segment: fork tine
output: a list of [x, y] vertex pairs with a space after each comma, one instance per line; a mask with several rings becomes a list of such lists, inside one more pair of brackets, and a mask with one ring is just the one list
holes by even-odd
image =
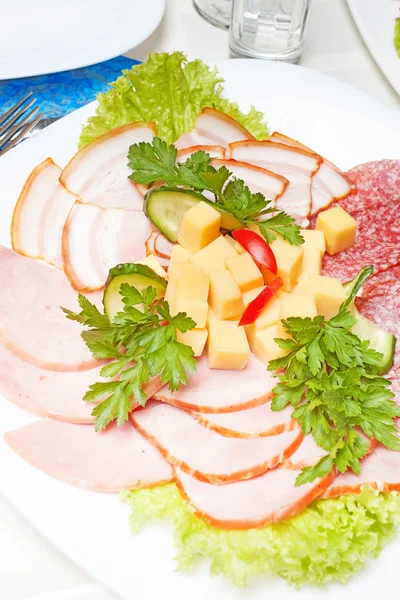
[[27, 124], [32, 117], [40, 110], [37, 106], [28, 113], [22, 119], [9, 129], [7, 130], [6, 134], [2, 137], [0, 137], [0, 147], [2, 146], [26, 124]]
[[0, 136], [7, 132], [8, 129], [27, 111], [33, 106], [36, 100], [32, 99], [29, 103], [25, 105], [20, 107], [15, 113], [11, 115], [7, 121], [1, 126], [0, 127]]
[[6, 147], [0, 150], [0, 157], [10, 150], [22, 140], [37, 124], [44, 116], [41, 112], [33, 121], [29, 121], [25, 126], [18, 134], [16, 137], [10, 140]]
[[28, 94], [12, 107], [3, 115], [0, 116], [0, 125], [3, 125], [6, 120], [23, 104], [34, 94], [30, 91]]

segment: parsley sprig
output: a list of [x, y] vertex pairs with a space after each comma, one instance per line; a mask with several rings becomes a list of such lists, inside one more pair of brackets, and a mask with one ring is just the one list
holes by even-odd
[[96, 431], [106, 427], [109, 423], [116, 420], [119, 427], [126, 421], [132, 408], [132, 401], [144, 406], [148, 397], [142, 387], [153, 377], [160, 376], [163, 384], [169, 384], [170, 390], [177, 390], [181, 384], [188, 384], [187, 372], [196, 372], [196, 363], [192, 348], [177, 341], [177, 330], [183, 333], [195, 327], [195, 322], [183, 312], [171, 317], [168, 302], [161, 300], [156, 301], [156, 289], [149, 287], [141, 291], [126, 283], [122, 283], [120, 290], [124, 305], [123, 311], [118, 313], [112, 321], [84, 296], [80, 294], [78, 298], [81, 311], [76, 313], [64, 308], [62, 309], [69, 319], [77, 321], [87, 328], [81, 334], [86, 344], [95, 358], [109, 361], [100, 371], [101, 376], [111, 380], [92, 384], [82, 400], [97, 404], [91, 414], [96, 417], [95, 424]]
[[156, 181], [162, 181], [166, 186], [185, 188], [201, 193], [205, 191], [213, 194], [215, 202], [227, 212], [233, 216], [244, 226], [251, 224], [258, 225], [262, 234], [270, 244], [276, 238], [276, 233], [293, 245], [298, 245], [305, 242], [300, 233], [300, 228], [291, 216], [271, 206], [271, 201], [266, 199], [261, 193], [252, 193], [242, 180], [232, 176], [231, 172], [224, 165], [217, 169], [211, 165], [212, 159], [210, 155], [203, 151], [197, 151], [189, 157], [182, 163], [177, 163], [177, 148], [173, 145], [168, 146], [165, 142], [155, 137], [151, 143], [143, 142], [129, 146], [128, 163], [133, 173], [128, 177], [135, 182], [150, 185]]
[[356, 321], [348, 309], [360, 286], [361, 279], [365, 280], [367, 268], [362, 272], [351, 293], [336, 316], [327, 321], [320, 315], [313, 319], [292, 317], [282, 322], [291, 338], [275, 340], [279, 347], [288, 351], [287, 355], [269, 363], [269, 370], [285, 370], [284, 374], [279, 375], [280, 382], [273, 390], [272, 410], [280, 411], [290, 404], [295, 408], [291, 416], [298, 420], [304, 434], [312, 434], [317, 444], [328, 452], [317, 464], [303, 469], [295, 483], [299, 485], [327, 475], [335, 466], [341, 473], [351, 468], [355, 473], [360, 474], [360, 460], [368, 453], [369, 443], [357, 432], [361, 430], [370, 438], [374, 438], [390, 449], [400, 451], [400, 441], [394, 419], [400, 416], [400, 407], [393, 401], [394, 395], [389, 388], [390, 382], [377, 374], [382, 355], [370, 347], [369, 341], [362, 341], [350, 331]]

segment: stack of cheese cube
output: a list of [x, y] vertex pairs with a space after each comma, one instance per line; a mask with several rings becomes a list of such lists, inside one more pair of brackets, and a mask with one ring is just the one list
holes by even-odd
[[[332, 220], [326, 212], [320, 214], [319, 229], [302, 231], [306, 243], [298, 246], [291, 245], [279, 236], [270, 244], [278, 265], [278, 275], [283, 281], [283, 288], [266, 306], [254, 323], [245, 327], [239, 327], [239, 321], [246, 307], [264, 288], [273, 276], [269, 271], [262, 272], [248, 253], [229, 235], [223, 236], [220, 231], [221, 214], [206, 202], [200, 202], [184, 214], [180, 228], [178, 242], [173, 248], [169, 266], [166, 299], [170, 303], [171, 313], [185, 312], [196, 322], [196, 328], [178, 336], [179, 341], [192, 347], [196, 356], [201, 356], [207, 345], [208, 366], [219, 369], [241, 370], [246, 366], [251, 350], [266, 364], [285, 353], [273, 339], [288, 336], [280, 321], [292, 316], [313, 317], [320, 313], [328, 319], [336, 314], [345, 297], [342, 285], [338, 280], [320, 275], [323, 255], [328, 241], [330, 254], [354, 243], [356, 223], [344, 210], [332, 232]], [[343, 220], [349, 232], [343, 237]], [[327, 222], [331, 228], [327, 233], [324, 229]]]

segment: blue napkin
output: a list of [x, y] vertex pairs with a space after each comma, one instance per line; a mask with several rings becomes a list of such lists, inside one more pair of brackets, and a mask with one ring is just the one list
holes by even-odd
[[95, 100], [97, 94], [106, 90], [109, 83], [115, 80], [121, 73], [121, 69], [128, 69], [139, 62], [128, 58], [120, 56], [113, 59], [87, 67], [56, 73], [24, 78], [4, 80], [0, 82], [0, 115], [8, 109], [31, 90], [45, 118], [61, 117]]

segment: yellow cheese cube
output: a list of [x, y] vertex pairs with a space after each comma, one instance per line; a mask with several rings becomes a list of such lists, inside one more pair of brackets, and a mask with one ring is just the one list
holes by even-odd
[[283, 299], [289, 297], [290, 295], [290, 294], [286, 292], [281, 289], [276, 293], [276, 297], [282, 302]]
[[233, 246], [235, 250], [238, 254], [242, 254], [246, 253], [246, 252], [245, 248], [238, 242], [236, 240], [234, 245], [235, 246]]
[[244, 307], [246, 307], [264, 290], [266, 286], [259, 286], [261, 287], [254, 288], [243, 293], [242, 298]]
[[238, 285], [232, 274], [226, 269], [217, 269], [219, 270], [210, 271], [209, 276], [210, 281], [209, 304], [211, 308], [217, 317], [222, 320], [227, 319], [237, 318], [241, 316], [243, 312], [243, 306], [242, 295]]
[[277, 337], [284, 338], [289, 337], [281, 321], [290, 317], [300, 317], [302, 318], [309, 317], [313, 318], [317, 316], [317, 309], [315, 299], [311, 296], [289, 295], [282, 299], [279, 314], [279, 321], [277, 325]]
[[209, 278], [207, 274], [199, 267], [190, 263], [174, 263], [169, 273], [169, 278], [166, 293], [166, 299], [170, 304], [171, 314], [176, 314], [179, 312], [185, 312], [195, 321], [197, 328], [204, 328], [206, 323], [208, 308]]
[[319, 230], [315, 229], [301, 229], [301, 234], [304, 239], [304, 244], [302, 244], [303, 249], [309, 248], [310, 249], [320, 250], [323, 254], [326, 249], [325, 242], [325, 238], [323, 232]]
[[261, 272], [256, 265], [250, 254], [246, 253], [232, 257], [227, 257], [225, 260], [226, 268], [230, 271], [237, 282], [241, 291], [245, 292], [251, 289], [259, 287], [263, 285], [263, 277]]
[[349, 248], [354, 244], [356, 237], [357, 221], [352, 217], [341, 207], [334, 207], [318, 214], [317, 218], [316, 229], [322, 231], [325, 237], [326, 249], [329, 254], [333, 255]]
[[179, 244], [175, 244], [172, 249], [170, 260], [170, 269], [173, 264], [177, 262], [181, 262], [188, 263], [191, 255], [191, 253], [182, 246]]
[[191, 253], [196, 252], [203, 248], [219, 237], [220, 233], [221, 219], [221, 214], [207, 203], [201, 201], [184, 213], [180, 226], [178, 238], [178, 242]]
[[209, 325], [211, 321], [215, 320], [219, 320], [212, 309], [209, 306], [208, 310], [206, 322], [206, 327], [209, 328]]
[[180, 312], [184, 312], [188, 316], [192, 318], [196, 325], [196, 328], [202, 329], [206, 326], [208, 310], [208, 303], [203, 301], [198, 300], [191, 298], [177, 296], [170, 302], [171, 314], [175, 315]]
[[279, 347], [273, 339], [280, 337], [277, 332], [277, 325], [272, 326], [256, 332], [254, 338], [252, 345], [252, 350], [261, 361], [266, 365], [272, 360], [279, 358], [287, 354], [287, 351]]
[[310, 275], [310, 280], [314, 290], [314, 297], [318, 313], [324, 316], [326, 320], [328, 320], [336, 315], [339, 311], [340, 306], [346, 298], [346, 294], [340, 281], [330, 277], [314, 275]]
[[233, 248], [236, 243], [236, 241], [233, 237], [228, 234], [227, 233], [224, 237], [227, 242], [228, 242]]
[[225, 257], [237, 256], [237, 254], [233, 247], [226, 240], [222, 235], [215, 240], [202, 249], [195, 253], [190, 258], [190, 262], [199, 266], [207, 273], [208, 273], [212, 270], [225, 268]]
[[322, 263], [323, 253], [318, 249], [304, 248], [303, 255], [303, 260], [301, 276], [305, 274], [313, 274], [320, 275], [322, 267]]
[[151, 268], [154, 272], [162, 277], [166, 278], [167, 274], [165, 270], [158, 260], [154, 255], [150, 255], [137, 263], [140, 264], [145, 265]]
[[187, 331], [184, 334], [177, 330], [177, 338], [178, 342], [182, 343], [192, 348], [194, 352], [194, 356], [198, 357], [201, 356], [204, 350], [208, 335], [208, 330], [205, 328], [201, 329], [194, 329]]
[[283, 290], [289, 292], [296, 283], [301, 273], [303, 258], [303, 249], [301, 245], [295, 246], [284, 240], [279, 236], [269, 245], [275, 256], [277, 264], [277, 275], [283, 279]]
[[258, 317], [255, 322], [249, 325], [245, 326], [247, 336], [249, 341], [250, 347], [254, 346], [255, 336], [257, 332], [268, 328], [272, 326], [272, 325], [276, 325], [279, 319], [280, 309], [281, 303], [278, 298], [274, 297], [268, 303], [262, 311]]
[[238, 321], [223, 321], [214, 319], [209, 322], [208, 355], [208, 363], [210, 368], [233, 370], [240, 370], [244, 369], [248, 361], [250, 354], [250, 350], [245, 331], [243, 327], [239, 327]]

